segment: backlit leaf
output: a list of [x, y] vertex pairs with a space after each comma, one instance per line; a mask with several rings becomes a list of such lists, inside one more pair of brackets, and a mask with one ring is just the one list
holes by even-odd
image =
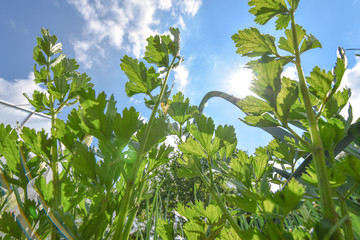
[[261, 34], [258, 29], [254, 28], [247, 29], [241, 30], [236, 34], [233, 35], [232, 38], [235, 43], [237, 48], [237, 52], [243, 56], [256, 57], [266, 55], [276, 54], [277, 52], [275, 44], [275, 39], [273, 36], [266, 34]]
[[73, 146], [73, 157], [71, 160], [71, 162], [75, 169], [77, 171], [81, 174], [93, 180], [96, 180], [96, 169], [95, 171], [96, 161], [95, 156], [93, 152], [89, 151], [88, 147], [85, 145], [81, 143], [77, 142], [75, 142]]
[[[284, 37], [280, 37], [279, 42], [279, 48], [289, 52], [293, 54], [295, 54], [295, 50], [294, 47], [292, 30], [291, 29], [287, 29], [286, 31], [285, 29], [286, 38]], [[295, 28], [297, 39], [297, 46], [296, 46], [297, 48], [305, 36], [306, 32], [305, 31], [301, 26], [297, 25], [296, 24]]]
[[213, 146], [212, 152], [215, 153], [220, 149], [219, 153], [221, 158], [227, 156], [225, 157], [230, 157], [233, 153], [236, 147], [237, 141], [237, 140], [234, 127], [232, 126], [225, 125], [224, 127], [220, 125], [216, 129], [215, 133], [215, 137], [214, 142], [218, 141], [215, 139], [220, 139], [218, 140], [220, 143], [219, 148], [214, 148], [214, 143]]
[[251, 115], [247, 116], [243, 119], [239, 119], [243, 122], [251, 126], [260, 127], [275, 127], [280, 126], [279, 122], [273, 118], [270, 114], [266, 113], [264, 114], [259, 116], [255, 116]]
[[249, 11], [251, 13], [256, 16], [255, 21], [256, 22], [262, 25], [266, 23], [271, 19], [279, 14], [287, 13], [288, 11], [286, 4], [284, 0], [252, 0], [247, 3], [252, 7]]
[[268, 103], [256, 97], [250, 95], [248, 96], [247, 96], [243, 99], [241, 101], [237, 102], [237, 104], [241, 109], [244, 112], [248, 114], [256, 115], [260, 115], [266, 112], [272, 111], [272, 109]]
[[198, 141], [197, 141], [191, 137], [189, 137], [186, 141], [178, 146], [178, 147], [183, 153], [192, 154], [199, 157], [207, 158], [207, 156], [205, 153], [203, 148]]
[[267, 150], [268, 149], [259, 147], [259, 148], [256, 149], [254, 158], [253, 162], [254, 162], [253, 166], [255, 175], [257, 179], [261, 179], [263, 174], [267, 170], [269, 158], [267, 151]]
[[271, 107], [276, 108], [276, 100], [277, 96], [280, 91], [281, 87], [281, 80], [282, 66], [279, 61], [271, 61], [266, 63], [260, 63], [253, 66], [253, 72], [256, 78], [252, 82], [250, 89], [252, 91], [260, 97], [267, 101]]
[[324, 113], [325, 117], [329, 119], [334, 116], [340, 113], [347, 103], [349, 99], [351, 94], [351, 90], [346, 88], [342, 91], [338, 90], [336, 93], [329, 98], [325, 105]]
[[321, 70], [320, 68], [316, 66], [310, 74], [310, 76], [306, 78], [308, 83], [310, 84], [310, 91], [315, 95], [321, 100], [325, 99], [328, 93], [331, 89], [331, 85], [334, 78], [333, 74], [330, 71], [326, 72], [325, 70]]
[[163, 67], [168, 68], [170, 64], [169, 57], [169, 53], [168, 46], [171, 42], [170, 36], [168, 35], [158, 36], [160, 35], [154, 35], [156, 36], [152, 36], [147, 39], [148, 45], [146, 46], [146, 50], [144, 59], [149, 63], [151, 63], [155, 64], [159, 67]]
[[196, 107], [194, 106], [190, 106], [189, 100], [187, 97], [184, 101], [184, 95], [180, 92], [176, 93], [178, 94], [173, 95], [172, 100], [169, 99], [168, 103], [169, 107], [167, 111], [167, 113], [172, 119], [176, 121], [181, 125], [182, 125], [191, 118], [192, 118], [192, 115], [196, 109]]
[[211, 118], [208, 118], [204, 115], [200, 115], [196, 114], [195, 117], [196, 125], [192, 124], [188, 127], [188, 129], [191, 135], [193, 135], [196, 140], [200, 143], [202, 147], [208, 153], [206, 154], [210, 154], [212, 146], [212, 139], [214, 132], [215, 128], [215, 124]]
[[279, 30], [287, 28], [289, 24], [290, 20], [290, 16], [287, 12], [287, 14], [282, 14], [278, 15], [278, 19], [276, 21], [276, 30]]
[[292, 106], [298, 98], [298, 84], [297, 82], [286, 77], [283, 77], [282, 80], [281, 85], [281, 89], [277, 97], [277, 112], [279, 117], [281, 121], [287, 121], [288, 117], [288, 115]]
[[300, 54], [306, 51], [316, 48], [322, 48], [322, 46], [318, 39], [311, 34], [310, 35], [306, 35], [300, 49]]
[[148, 95], [156, 88], [161, 85], [161, 80], [153, 67], [147, 68], [143, 62], [138, 62], [138, 60], [125, 55], [121, 60], [122, 62], [120, 65], [125, 74], [129, 80], [125, 85], [125, 90], [128, 96], [130, 97], [134, 95], [139, 93], [143, 93]]

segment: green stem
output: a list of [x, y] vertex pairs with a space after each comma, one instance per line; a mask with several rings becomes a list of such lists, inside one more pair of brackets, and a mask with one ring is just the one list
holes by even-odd
[[[302, 68], [298, 46], [298, 41], [296, 31], [296, 27], [294, 15], [294, 10], [290, 10], [291, 23], [291, 27], [293, 38], [293, 44], [295, 51], [295, 63], [298, 74], [300, 87], [300, 91], [303, 97], [309, 125], [311, 138], [313, 144], [312, 148], [312, 152], [318, 179], [318, 186], [320, 194], [320, 200], [325, 218], [329, 219], [332, 223], [332, 224], [336, 224], [337, 220], [337, 215], [335, 210], [335, 206], [333, 201], [326, 164], [325, 154], [322, 142], [317, 123], [316, 118], [313, 111], [309, 93], [308, 89], [306, 85], [304, 74]], [[331, 239], [343, 239], [338, 228]], [[293, 6], [295, 6], [294, 0], [293, 1]]]
[[298, 139], [301, 143], [303, 143], [306, 148], [311, 149], [311, 145], [307, 142], [301, 137], [291, 128], [289, 127], [287, 123], [282, 125], [284, 126], [283, 127], [286, 129]]
[[345, 221], [343, 230], [344, 230], [345, 239], [355, 239], [354, 235], [353, 230], [352, 222], [351, 222], [347, 207], [346, 202], [346, 198], [342, 198], [341, 200], [340, 198], [340, 204], [341, 214], [343, 218], [346, 217], [347, 217], [347, 220]]
[[122, 234], [124, 227], [125, 221], [129, 211], [130, 199], [134, 189], [136, 179], [140, 165], [145, 154], [145, 149], [150, 133], [151, 127], [164, 94], [169, 76], [175, 62], [176, 58], [174, 57], [166, 74], [159, 96], [150, 116], [148, 124], [146, 127], [144, 135], [144, 139], [143, 143], [140, 147], [137, 155], [133, 165], [131, 175], [127, 181], [127, 185], [125, 191], [125, 193], [120, 205], [120, 214], [115, 228], [114, 239], [126, 239]]
[[241, 239], [242, 234], [241, 234], [242, 232], [239, 225], [230, 213], [214, 188], [208, 181], [207, 178], [206, 180], [200, 171], [199, 177], [200, 177], [202, 181], [209, 190], [211, 194], [211, 195], [215, 200], [218, 205], [234, 230], [235, 230], [237, 234]]
[[[53, 196], [53, 202], [52, 209], [57, 210], [61, 204], [61, 182], [59, 181], [58, 170], [58, 164], [57, 141], [55, 138], [51, 137], [53, 142], [51, 148], [51, 159], [50, 164], [53, 176], [52, 182], [54, 191]], [[51, 125], [51, 131], [55, 131], [55, 123], [57, 115], [56, 112], [55, 107], [54, 109], [55, 101], [54, 97], [50, 94], [49, 98], [50, 102]], [[47, 59], [47, 84], [51, 84], [50, 60], [50, 56], [48, 56]], [[51, 239], [54, 240], [60, 239], [57, 233], [57, 228], [53, 223], [52, 228]]]

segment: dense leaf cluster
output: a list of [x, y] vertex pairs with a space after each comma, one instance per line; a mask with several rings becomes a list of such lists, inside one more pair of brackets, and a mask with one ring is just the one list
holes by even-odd
[[[148, 121], [143, 121], [134, 107], [118, 111], [114, 97], [95, 92], [88, 76], [77, 71], [79, 67], [74, 59], [68, 59], [61, 51], [62, 46], [48, 30], [42, 29], [33, 52], [35, 81], [43, 87], [43, 91], [35, 91], [32, 96], [26, 96], [37, 112], [49, 115], [51, 119], [51, 132], [0, 125], [1, 185], [2, 189], [1, 202], [0, 231], [5, 234], [1, 239], [134, 239], [173, 239], [179, 235], [188, 239], [348, 239], [360, 238], [360, 206], [359, 198], [360, 173], [360, 128], [359, 121], [353, 123], [351, 106], [347, 120], [339, 114], [350, 97], [350, 89], [339, 89], [347, 64], [344, 50], [339, 48], [335, 66], [330, 72], [315, 66], [308, 77], [302, 71], [301, 54], [321, 46], [320, 42], [295, 22], [294, 14], [299, 5], [299, 0], [250, 0], [249, 5], [256, 22], [262, 25], [275, 18], [276, 29], [285, 31], [278, 41], [272, 35], [262, 33], [256, 28], [244, 29], [233, 35], [238, 54], [253, 58], [247, 65], [252, 69], [254, 77], [251, 88], [255, 95], [241, 99], [216, 91], [208, 93], [198, 107], [190, 105], [190, 101], [181, 92], [173, 94], [168, 86], [168, 80], [173, 71], [183, 60], [180, 54], [180, 34], [178, 29], [170, 28], [170, 35], [148, 37], [144, 62], [127, 56], [122, 57], [120, 66], [128, 79], [125, 85], [125, 92], [130, 97], [137, 94], [145, 94], [145, 105], [152, 111]], [[216, 126], [211, 118], [202, 114], [206, 101], [217, 95], [235, 105], [246, 114], [241, 122], [261, 128], [275, 137], [267, 146], [258, 148], [252, 156], [238, 149], [234, 126]], [[298, 80], [282, 76], [284, 66], [294, 63], [298, 74]], [[65, 107], [73, 107], [65, 120], [57, 117]]]

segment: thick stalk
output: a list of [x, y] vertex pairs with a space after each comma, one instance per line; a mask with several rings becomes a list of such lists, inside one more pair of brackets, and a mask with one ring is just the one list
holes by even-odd
[[[59, 180], [58, 171], [58, 164], [57, 141], [55, 138], [51, 137], [52, 138], [51, 157], [50, 165], [51, 167], [53, 177], [52, 182], [54, 191], [52, 209], [58, 210], [61, 205], [61, 184]], [[55, 103], [54, 104], [55, 100], [54, 98], [50, 93], [49, 97], [50, 103], [51, 126], [51, 131], [55, 131], [55, 123], [57, 115], [54, 107]], [[48, 57], [47, 60], [47, 84], [50, 84], [51, 78], [50, 73], [51, 75], [50, 68], [50, 57]], [[57, 233], [57, 228], [53, 223], [52, 228], [51, 240], [55, 240], [59, 239], [59, 237]]]
[[[296, 31], [296, 27], [294, 15], [294, 10], [290, 10], [291, 22], [291, 27], [293, 38], [293, 44], [295, 52], [295, 63], [299, 79], [300, 91], [303, 97], [309, 125], [311, 138], [313, 146], [312, 147], [312, 152], [314, 159], [315, 166], [318, 179], [318, 185], [320, 196], [320, 200], [322, 208], [324, 215], [324, 217], [328, 219], [334, 224], [337, 222], [337, 216], [334, 203], [332, 197], [328, 174], [326, 167], [326, 163], [325, 154], [316, 118], [313, 111], [309, 93], [308, 89], [306, 85], [305, 79], [301, 63], [299, 50], [297, 42], [298, 42]], [[339, 229], [333, 235], [332, 239], [342, 239]], [[294, 0], [293, 1], [293, 6], [295, 6]]]
[[130, 199], [134, 189], [136, 179], [140, 165], [145, 154], [145, 149], [150, 133], [151, 128], [162, 98], [164, 94], [169, 76], [175, 62], [176, 58], [174, 57], [171, 63], [164, 80], [159, 96], [150, 116], [148, 124], [146, 127], [144, 135], [144, 142], [140, 147], [137, 155], [133, 165], [131, 174], [127, 181], [127, 185], [125, 191], [125, 193], [120, 206], [120, 213], [118, 221], [116, 226], [114, 235], [114, 239], [121, 239], [122, 234], [124, 227], [125, 221], [129, 211]]

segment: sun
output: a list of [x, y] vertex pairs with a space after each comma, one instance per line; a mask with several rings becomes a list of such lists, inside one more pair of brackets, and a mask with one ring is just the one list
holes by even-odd
[[249, 95], [253, 95], [249, 88], [251, 84], [251, 82], [253, 78], [252, 70], [248, 68], [247, 69], [245, 65], [238, 65], [233, 71], [229, 73], [229, 74], [225, 80], [226, 88], [226, 92], [233, 95], [237, 97], [243, 98]]

